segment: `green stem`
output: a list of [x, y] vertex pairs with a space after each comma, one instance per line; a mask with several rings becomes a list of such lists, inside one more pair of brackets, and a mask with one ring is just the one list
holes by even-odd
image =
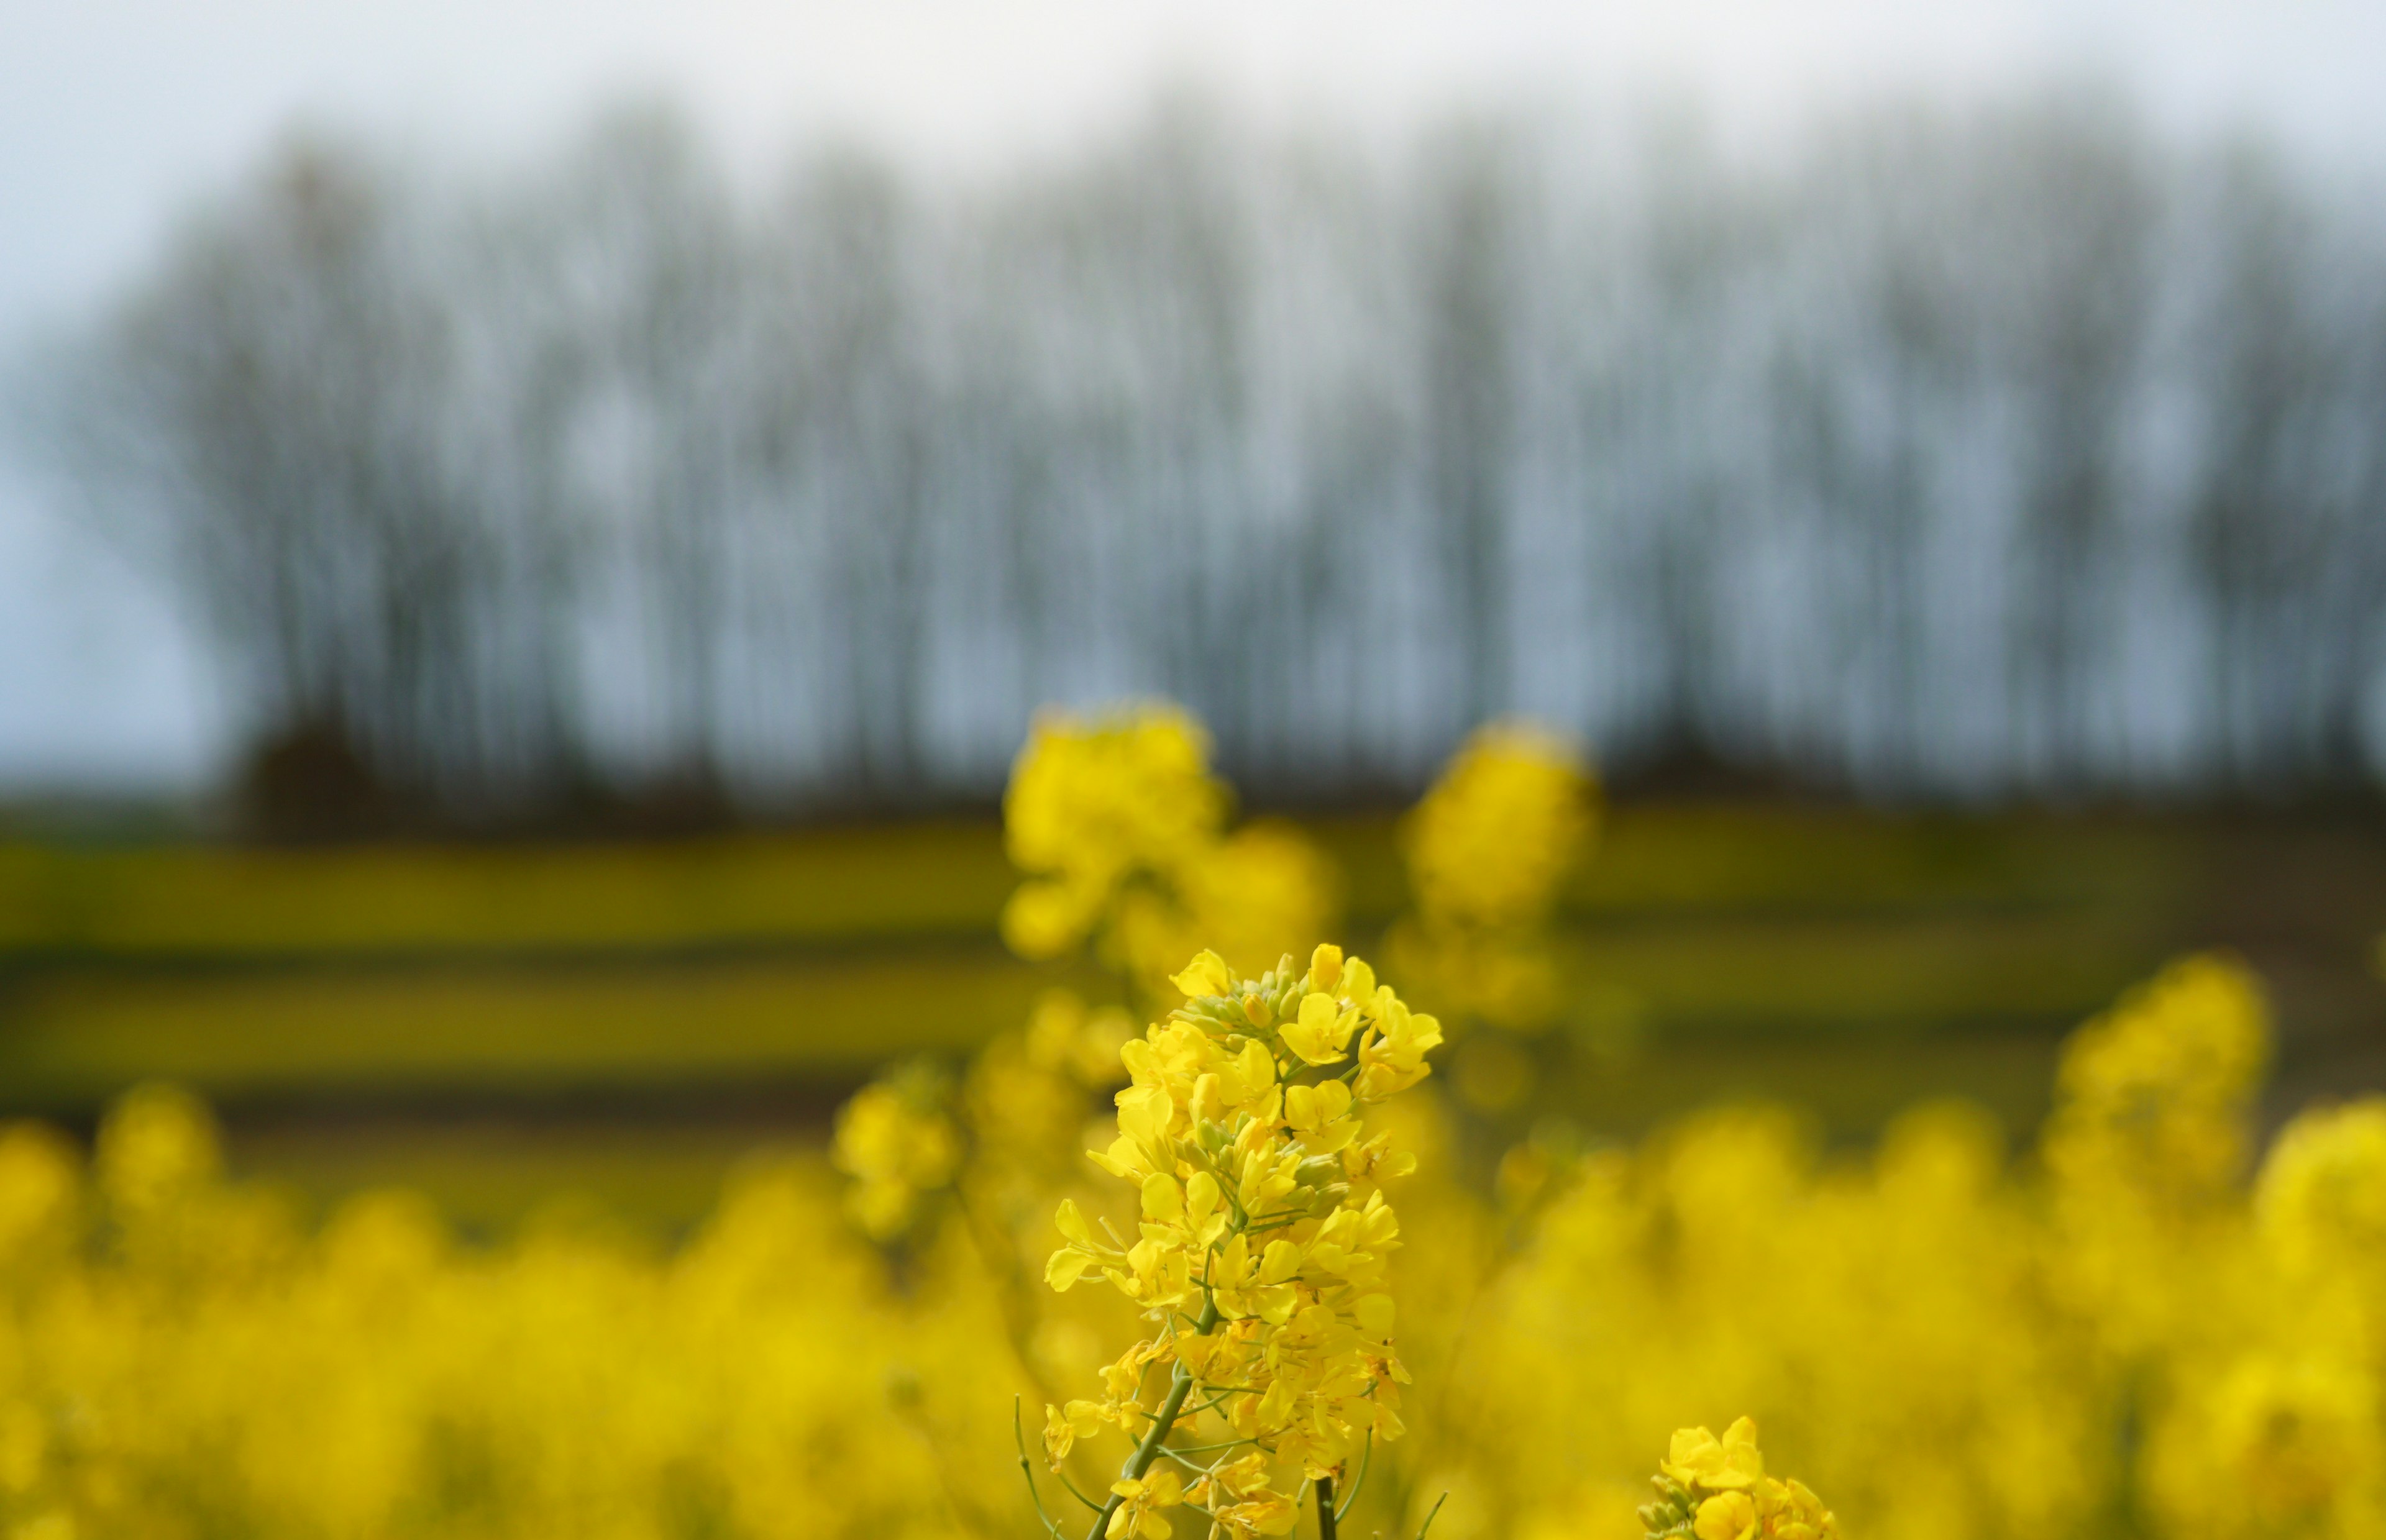
[[1014, 1435], [1021, 1468], [1037, 1514], [1051, 1540], [1061, 1540], [1061, 1532], [1044, 1509], [1034, 1478], [1024, 1442], [1019, 1396], [1014, 1395]]
[[[1160, 1453], [1162, 1443], [1171, 1431], [1193, 1384], [1195, 1377], [1180, 1357], [1174, 1366], [1169, 1392], [1146, 1435], [1121, 1470], [1121, 1481], [1140, 1481]], [[1094, 1520], [1086, 1540], [1103, 1540], [1111, 1517], [1124, 1499], [1113, 1492]], [[1215, 1326], [1219, 1318], [1214, 1299], [1205, 1303], [1195, 1334], [1207, 1335]]]
[[1333, 1515], [1337, 1522], [1346, 1516], [1363, 1488], [1372, 1464], [1374, 1437], [1372, 1428], [1368, 1434], [1363, 1462], [1350, 1489], [1345, 1495]]
[[1334, 1484], [1331, 1477], [1320, 1477], [1315, 1484], [1315, 1500], [1317, 1512], [1318, 1540], [1337, 1540], [1337, 1515], [1334, 1495]]

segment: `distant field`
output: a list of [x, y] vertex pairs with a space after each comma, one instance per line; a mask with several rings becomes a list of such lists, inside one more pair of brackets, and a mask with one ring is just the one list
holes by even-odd
[[616, 949], [634, 951], [873, 937], [985, 934], [1013, 879], [993, 823], [932, 822], [848, 830], [582, 846], [409, 845], [290, 849], [209, 847], [88, 849], [0, 845], [0, 956], [221, 960], [414, 955], [520, 955]]
[[[158, 1075], [188, 1083], [223, 1107], [242, 1161], [322, 1196], [381, 1179], [423, 1182], [465, 1213], [509, 1211], [571, 1173], [632, 1210], [684, 1218], [740, 1148], [772, 1136], [815, 1137], [821, 1111], [880, 1061], [911, 1052], [959, 1053], [1020, 1020], [1034, 994], [1062, 976], [1015, 963], [998, 946], [993, 922], [1012, 881], [993, 823], [950, 820], [638, 845], [287, 849], [0, 845], [0, 1106], [79, 1121], [126, 1084]], [[1960, 1091], [2021, 1127], [2038, 1116], [2058, 1034], [2179, 949], [2236, 945], [2274, 982], [2287, 1023], [2287, 1073], [2325, 1091], [2377, 1074], [2383, 991], [2365, 970], [2371, 940], [2386, 924], [2386, 843], [2370, 821], [1911, 817], [1780, 805], [1660, 805], [1621, 808], [1566, 899], [1565, 937], [1581, 990], [1538, 1110], [1629, 1132], [1720, 1095], [1780, 1096], [1810, 1108], [1833, 1133], [1858, 1136], [1916, 1096]], [[1366, 946], [1405, 900], [1391, 820], [1359, 816], [1309, 824], [1348, 874], [1348, 940]]]

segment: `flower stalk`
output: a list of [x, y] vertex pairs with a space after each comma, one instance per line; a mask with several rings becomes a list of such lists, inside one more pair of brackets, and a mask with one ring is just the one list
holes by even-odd
[[[1047, 1408], [1046, 1447], [1056, 1472], [1077, 1443], [1112, 1426], [1137, 1438], [1086, 1540], [1168, 1540], [1166, 1509], [1185, 1505], [1211, 1519], [1213, 1540], [1250, 1540], [1290, 1533], [1303, 1484], [1315, 1486], [1321, 1535], [1336, 1534], [1336, 1484], [1356, 1454], [1400, 1435], [1399, 1388], [1408, 1378], [1392, 1346], [1396, 1314], [1385, 1271], [1400, 1232], [1382, 1185], [1415, 1163], [1363, 1127], [1365, 1110], [1425, 1079], [1439, 1024], [1410, 1010], [1364, 962], [1321, 945], [1303, 970], [1288, 957], [1257, 979], [1238, 979], [1217, 954], [1206, 951], [1170, 981], [1187, 1002], [1119, 1051], [1132, 1083], [1117, 1095], [1119, 1136], [1092, 1160], [1135, 1189], [1140, 1220], [1132, 1242], [1064, 1200], [1055, 1219], [1065, 1244], [1048, 1262], [1047, 1281], [1060, 1291], [1096, 1272], [1143, 1308], [1157, 1329], [1105, 1371], [1105, 1396]], [[1167, 1365], [1166, 1391], [1156, 1406], [1146, 1404], [1149, 1370]], [[1166, 1441], [1206, 1421], [1182, 1450]]]

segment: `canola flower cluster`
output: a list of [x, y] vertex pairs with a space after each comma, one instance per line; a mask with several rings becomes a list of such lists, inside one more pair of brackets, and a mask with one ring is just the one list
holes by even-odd
[[[1229, 791], [1210, 771], [1208, 734], [1179, 707], [1150, 703], [1085, 716], [1048, 711], [1037, 718], [1017, 759], [1004, 802], [1007, 848], [1024, 876], [1001, 916], [1005, 940], [1027, 960], [1079, 959], [1113, 973], [1125, 1002], [1164, 1012], [1180, 998], [1169, 974], [1199, 948], [1253, 969], [1333, 929], [1337, 884], [1328, 860], [1293, 827], [1263, 821], [1228, 829]], [[930, 1230], [948, 1208], [960, 1213], [986, 1265], [1001, 1279], [1017, 1333], [1032, 1330], [1026, 1256], [1037, 1247], [1054, 1196], [1084, 1175], [1080, 1135], [1099, 1109], [1089, 1101], [1125, 1078], [1120, 1053], [1139, 1033], [1125, 1004], [1093, 1004], [1065, 985], [1046, 991], [1022, 1032], [997, 1039], [957, 1079], [935, 1064], [897, 1064], [840, 1110], [831, 1158], [853, 1181], [847, 1202], [855, 1221], [873, 1241], [893, 1246]]]
[[[1466, 1540], [1820, 1539], [2362, 1540], [2386, 1536], [2386, 1099], [2307, 1108], [2263, 1145], [2254, 1113], [2271, 1036], [2256, 981], [2225, 957], [2184, 958], [2121, 1000], [2066, 1044], [2043, 1131], [2017, 1150], [1986, 1114], [1955, 1101], [1914, 1108], [1865, 1151], [1826, 1150], [1792, 1110], [1720, 1106], [1629, 1145], [1539, 1133], [1510, 1153], [1495, 1193], [1469, 1182], [1458, 1151], [1513, 1137], [1419, 1072], [1430, 1031], [1343, 955], [1278, 962], [1274, 950], [1122, 979], [1134, 1011], [1061, 990], [963, 1065], [898, 1067], [846, 1109], [832, 1151], [754, 1166], [692, 1234], [669, 1246], [560, 1214], [494, 1241], [463, 1241], [420, 1198], [368, 1193], [313, 1223], [275, 1195], [228, 1177], [205, 1108], [160, 1087], [119, 1101], [89, 1150], [33, 1124], [0, 1129], [0, 1534], [27, 1540], [601, 1536], [610, 1540], [1049, 1535], [1021, 1471], [1080, 1511], [1094, 1540], [1313, 1533], [1327, 1514], [1350, 1533]], [[1151, 879], [1112, 877], [1073, 946], [1098, 958]], [[1125, 714], [1049, 728], [1026, 766], [1133, 722]], [[1039, 1461], [1013, 1408], [1048, 1409]], [[1201, 756], [1173, 795], [1208, 796]], [[1164, 731], [1139, 739], [1181, 766], [1181, 744]]]
[[1504, 720], [1472, 733], [1403, 825], [1402, 842], [1413, 879], [1418, 913], [1436, 931], [1498, 934], [1534, 931], [1547, 922], [1560, 885], [1597, 834], [1597, 783], [1576, 748], [1559, 734], [1528, 722]]
[[[2148, 1534], [2202, 1540], [2386, 1534], [2380, 1406], [2386, 1344], [2386, 1100], [2310, 1108], [2286, 1124], [2249, 1180], [2254, 1104], [2270, 1033], [2257, 986], [2241, 964], [2209, 955], [2182, 959], [2081, 1029], [2065, 1047], [2052, 1113], [2037, 1150], [2016, 1161], [1987, 1115], [1956, 1102], [1911, 1109], [1865, 1159], [1825, 1158], [1791, 1113], [1761, 1108], [1720, 1108], [1629, 1149], [1593, 1150], [1550, 1177], [1533, 1198], [1519, 1250], [1489, 1264], [1458, 1351], [1411, 1358], [1455, 1382], [1445, 1415], [1421, 1423], [1418, 1442], [1461, 1480], [1472, 1513], [1527, 1536], [1628, 1533], [1634, 1493], [1610, 1476], [1689, 1404], [1750, 1409], [1784, 1435], [1857, 1534], [1922, 1537]], [[1576, 1394], [1550, 1395], [1551, 1364], [1565, 1365]]]
[[1014, 766], [1003, 806], [1007, 851], [1026, 877], [1001, 916], [1004, 938], [1023, 958], [1058, 958], [1091, 942], [1100, 962], [1125, 974], [1146, 1001], [1164, 997], [1166, 976], [1196, 950], [1209, 948], [1254, 971], [1289, 945], [1305, 945], [1331, 928], [1335, 881], [1330, 865], [1299, 832], [1281, 822], [1257, 821], [1229, 833], [1230, 792], [1209, 770], [1209, 735], [1189, 715], [1172, 706], [1152, 704], [1082, 717], [1055, 711], [1039, 714]]
[[1767, 1476], [1754, 1422], [1744, 1416], [1730, 1425], [1720, 1440], [1704, 1426], [1676, 1431], [1653, 1482], [1658, 1498], [1638, 1510], [1650, 1540], [1836, 1540], [1836, 1518], [1801, 1481]]
[[917, 1061], [901, 1066], [860, 1090], [838, 1110], [832, 1146], [834, 1165], [852, 1179], [846, 1204], [856, 1224], [873, 1241], [889, 1242], [911, 1229], [924, 1197], [948, 1186], [959, 1171], [962, 1152], [960, 1132], [946, 1109], [949, 1092], [935, 1065]]
[[599, 1226], [557, 1219], [496, 1246], [464, 1245], [425, 1201], [398, 1193], [364, 1194], [311, 1227], [273, 1194], [227, 1180], [211, 1120], [189, 1096], [157, 1086], [129, 1094], [108, 1115], [88, 1161], [60, 1134], [23, 1124], [0, 1134], [0, 1534], [37, 1540], [107, 1537], [631, 1536], [996, 1533], [1016, 1514], [968, 1511], [940, 1479], [948, 1460], [968, 1466], [967, 1431], [999, 1414], [999, 1403], [954, 1405], [975, 1383], [946, 1381], [937, 1365], [972, 1361], [974, 1339], [1000, 1335], [991, 1300], [968, 1278], [925, 1284], [936, 1308], [913, 1308], [844, 1221], [827, 1172], [799, 1164], [760, 1166], [740, 1177], [699, 1232], [668, 1254]]
[[1105, 1395], [1048, 1408], [1045, 1445], [1056, 1472], [1078, 1441], [1114, 1426], [1134, 1443], [1097, 1523], [1110, 1540], [1165, 1540], [1171, 1531], [1159, 1510], [1181, 1503], [1210, 1519], [1212, 1535], [1237, 1540], [1290, 1533], [1302, 1483], [1315, 1483], [1322, 1511], [1355, 1455], [1400, 1437], [1399, 1385], [1409, 1378], [1392, 1346], [1396, 1312], [1387, 1273], [1400, 1225], [1380, 1183], [1411, 1172], [1415, 1160], [1364, 1127], [1365, 1111], [1424, 1080], [1441, 1033], [1432, 1017], [1412, 1013], [1364, 961], [1321, 944], [1303, 970], [1288, 957], [1256, 980], [1237, 980], [1221, 957], [1206, 950], [1173, 980], [1187, 1003], [1122, 1051], [1132, 1083], [1117, 1094], [1119, 1136], [1093, 1159], [1138, 1192], [1137, 1239], [1097, 1233], [1073, 1200], [1062, 1200], [1055, 1222], [1068, 1243], [1050, 1256], [1046, 1279], [1059, 1291], [1097, 1271], [1140, 1308], [1153, 1330], [1104, 1371]]
[[1472, 733], [1400, 830], [1411, 882], [1413, 906], [1387, 936], [1387, 958], [1420, 998], [1448, 1020], [1456, 1038], [1479, 1026], [1496, 1030], [1467, 1044], [1458, 1064], [1457, 1090], [1477, 1108], [1496, 1111], [1521, 1097], [1534, 1071], [1528, 1046], [1516, 1038], [1541, 1033], [1555, 1020], [1567, 990], [1551, 924], [1563, 884], [1589, 851], [1598, 830], [1598, 785], [1579, 752], [1563, 737], [1527, 722], [1504, 720]]

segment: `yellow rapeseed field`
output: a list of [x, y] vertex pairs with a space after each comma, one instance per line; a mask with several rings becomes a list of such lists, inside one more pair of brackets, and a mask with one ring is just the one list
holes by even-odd
[[1289, 829], [1233, 826], [1197, 723], [1156, 707], [1037, 724], [1007, 803], [1011, 855], [1027, 875], [1004, 917], [1014, 947], [1111, 970], [1129, 1009], [1057, 991], [970, 1059], [895, 1064], [840, 1113], [830, 1156], [749, 1168], [695, 1234], [667, 1250], [588, 1221], [545, 1221], [491, 1246], [465, 1246], [426, 1202], [395, 1192], [355, 1197], [318, 1227], [225, 1174], [207, 1108], [154, 1084], [117, 1103], [89, 1156], [39, 1125], [0, 1133], [0, 1532], [28, 1537], [1086, 1536], [1356, 1534], [1533, 1540], [1988, 1540], [2154, 1535], [2200, 1540], [2386, 1535], [2386, 1103], [2311, 1108], [2257, 1155], [2251, 1119], [2270, 1038], [2258, 983], [2226, 957], [2182, 958], [2072, 1036], [2038, 1146], [2016, 1155], [1985, 1115], [1958, 1102], [1914, 1108], [1866, 1154], [1826, 1154], [1790, 1110], [1723, 1105], [1626, 1148], [1551, 1131], [1502, 1150], [1495, 1113], [1538, 1069], [1557, 956], [1546, 944], [1553, 895], [1599, 827], [1595, 783], [1562, 742], [1514, 725], [1478, 735], [1405, 828], [1417, 900], [1372, 960], [1337, 948], [1331, 867]]

